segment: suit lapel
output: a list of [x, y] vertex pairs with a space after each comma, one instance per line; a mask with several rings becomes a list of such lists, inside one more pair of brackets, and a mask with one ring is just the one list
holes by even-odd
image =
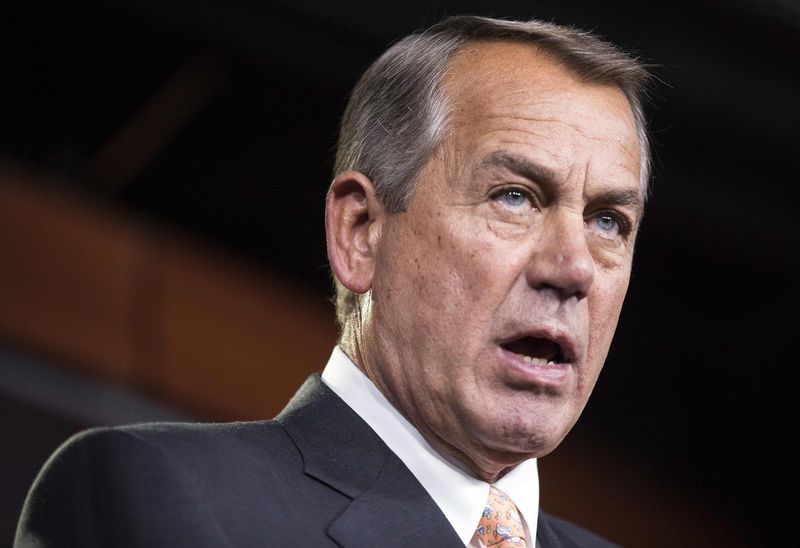
[[308, 379], [276, 419], [285, 429], [303, 456], [304, 473], [323, 482], [351, 498], [357, 497], [372, 486], [390, 452], [380, 439], [361, 418], [321, 381], [318, 373]]
[[328, 534], [343, 546], [375, 546], [398, 547], [419, 546], [464, 547], [451, 525], [427, 493], [399, 459], [391, 453], [372, 487], [354, 500], [351, 504], [328, 529]]
[[328, 534], [343, 547], [368, 546], [402, 547], [418, 543], [432, 543], [438, 546], [463, 546], [452, 527], [429, 495], [407, 468], [359, 416], [314, 375], [309, 378], [287, 407], [277, 418], [294, 442], [303, 456], [305, 473], [353, 499], [347, 509], [329, 525]]

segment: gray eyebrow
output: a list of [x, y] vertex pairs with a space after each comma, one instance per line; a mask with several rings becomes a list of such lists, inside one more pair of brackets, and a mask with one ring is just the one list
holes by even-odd
[[[522, 157], [503, 151], [495, 151], [482, 160], [480, 164], [481, 167], [503, 167], [532, 181], [537, 181], [547, 185], [558, 186], [558, 178], [552, 169]], [[633, 208], [638, 218], [642, 217], [644, 209], [643, 198], [640, 191], [636, 190], [610, 190], [602, 192], [594, 201], [611, 206], [613, 205]]]
[[641, 219], [644, 211], [644, 206], [641, 193], [637, 190], [610, 190], [602, 193], [598, 201], [604, 204], [629, 207], [635, 210], [638, 219]]
[[503, 151], [496, 151], [487, 156], [481, 163], [481, 167], [503, 167], [527, 178], [533, 181], [538, 181], [545, 183], [556, 184], [556, 178], [555, 173], [550, 169], [540, 164], [510, 153]]

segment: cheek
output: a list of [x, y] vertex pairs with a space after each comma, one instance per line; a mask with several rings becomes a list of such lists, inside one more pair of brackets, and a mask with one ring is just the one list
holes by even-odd
[[424, 232], [414, 227], [426, 225], [409, 220], [399, 226], [391, 226], [384, 230], [380, 252], [377, 258], [373, 289], [373, 299], [391, 324], [402, 325], [404, 329], [416, 331], [436, 329], [433, 320], [440, 313], [449, 296], [465, 283], [457, 276], [461, 270], [454, 265], [453, 252], [438, 227], [427, 225]]
[[445, 311], [458, 315], [460, 324], [467, 324], [471, 318], [477, 321], [479, 317], [494, 310], [512, 285], [512, 277], [515, 247], [506, 240], [497, 238], [494, 233], [483, 220], [474, 219], [472, 223], [464, 223], [460, 226], [449, 227], [436, 236], [435, 256], [431, 256], [425, 266], [430, 267], [429, 276], [437, 279], [440, 285], [434, 288], [439, 295], [430, 295], [431, 299], [453, 309]]
[[492, 296], [492, 284], [496, 282], [498, 275], [490, 257], [495, 256], [475, 233], [474, 226], [471, 231], [457, 229], [446, 224], [428, 224], [424, 233], [405, 228], [386, 231], [382, 237], [391, 239], [377, 265], [373, 296], [377, 299], [386, 299], [387, 309], [382, 312], [392, 318], [395, 325], [404, 324], [406, 328], [427, 339], [439, 339], [429, 344], [439, 344], [443, 341], [461, 339], [457, 346], [463, 349], [474, 337], [469, 335], [480, 325], [480, 311], [493, 309], [484, 302]]
[[628, 274], [611, 279], [603, 288], [596, 288], [598, 292], [594, 294], [590, 304], [590, 351], [594, 360], [599, 360], [600, 364], [604, 361], [614, 335], [628, 286]]
[[447, 224], [435, 223], [431, 219], [415, 221], [411, 218], [408, 222], [389, 233], [390, 243], [386, 255], [393, 258], [391, 264], [383, 265], [392, 269], [412, 293], [408, 296], [422, 296], [435, 299], [462, 285], [462, 273], [469, 270], [464, 263], [469, 263], [470, 247], [453, 235]]

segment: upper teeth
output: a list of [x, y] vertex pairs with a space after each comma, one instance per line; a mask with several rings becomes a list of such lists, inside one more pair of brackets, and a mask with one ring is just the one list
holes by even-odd
[[528, 363], [536, 365], [555, 365], [554, 361], [545, 359], [516, 353], [517, 356], [521, 358]]

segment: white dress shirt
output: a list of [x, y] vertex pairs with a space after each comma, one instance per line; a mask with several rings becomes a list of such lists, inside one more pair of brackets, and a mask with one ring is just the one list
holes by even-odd
[[[367, 423], [407, 467], [429, 494], [448, 520], [465, 546], [470, 546], [488, 497], [490, 484], [476, 478], [434, 450], [410, 422], [394, 408], [372, 382], [337, 345], [334, 349], [322, 375], [322, 380], [330, 388]], [[533, 547], [535, 543], [539, 504], [539, 483], [536, 459], [530, 459], [521, 463], [493, 484], [512, 499], [521, 515], [529, 547]]]

